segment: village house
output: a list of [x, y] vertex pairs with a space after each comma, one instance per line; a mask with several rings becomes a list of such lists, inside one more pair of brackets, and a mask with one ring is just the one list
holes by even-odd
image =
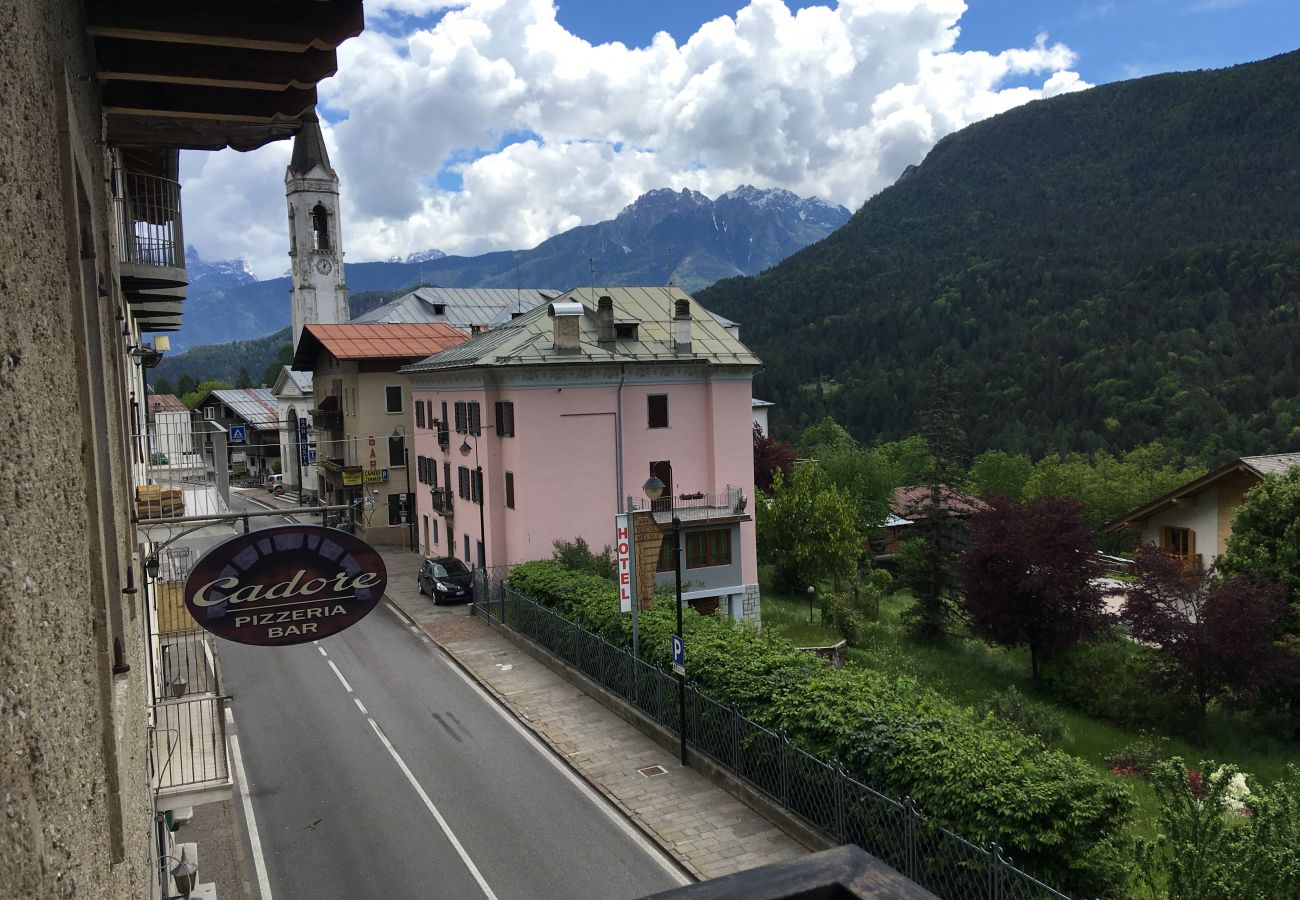
[[1241, 457], [1179, 487], [1157, 499], [1122, 516], [1106, 526], [1102, 533], [1112, 533], [1124, 530], [1137, 532], [1141, 542], [1155, 545], [1179, 557], [1187, 575], [1201, 574], [1214, 564], [1225, 551], [1231, 534], [1233, 520], [1247, 492], [1269, 474], [1281, 474], [1300, 464], [1300, 453]]
[[419, 420], [412, 416], [408, 378], [397, 369], [468, 340], [466, 333], [447, 324], [308, 324], [302, 330], [292, 366], [298, 372], [310, 372], [316, 407], [310, 411], [316, 434], [317, 495], [329, 505], [351, 505], [354, 509], [355, 533], [370, 544], [414, 547], [412, 491], [416, 481], [408, 466], [408, 439]]
[[5, 5], [0, 106], [7, 114], [0, 150], [5, 226], [0, 232], [0, 317], [4, 326], [0, 387], [11, 415], [0, 435], [0, 489], [7, 499], [4, 574], [0, 581], [0, 790], [5, 800], [5, 827], [0, 832], [0, 895], [27, 898], [86, 896], [117, 900], [178, 896], [179, 856], [203, 869], [198, 849], [176, 827], [188, 809], [232, 795], [222, 701], [195, 670], [187, 686], [168, 666], [183, 642], [158, 615], [162, 606], [149, 563], [167, 527], [148, 524], [162, 503], [140, 502], [163, 453], [175, 469], [169, 445], [189, 438], [178, 409], [146, 391], [145, 370], [164, 348], [152, 335], [179, 329], [188, 284], [179, 177], [179, 150], [253, 149], [295, 134], [316, 102], [316, 83], [336, 70], [335, 47], [363, 29], [361, 2], [314, 3], [289, 16], [239, 5], [85, 3], [80, 0], [26, 0]]
[[[461, 345], [401, 369], [411, 379], [413, 397], [420, 547], [430, 555], [454, 555], [476, 566], [495, 568], [551, 556], [556, 541], [583, 537], [596, 551], [614, 542], [614, 518], [632, 497], [634, 506], [646, 507], [643, 485], [654, 474], [667, 488], [651, 512], [661, 528], [676, 514], [682, 523], [686, 548], [685, 598], [704, 611], [719, 609], [733, 617], [759, 620], [753, 516], [752, 378], [760, 360], [680, 287], [584, 288], [571, 291]], [[660, 582], [672, 581], [672, 555], [664, 552], [658, 564]]]
[[215, 430], [204, 425], [216, 425], [224, 430], [230, 465], [234, 473], [262, 477], [280, 471], [281, 461], [279, 432], [280, 420], [276, 398], [268, 388], [234, 388], [212, 390], [195, 405], [193, 412], [198, 448], [210, 465], [215, 465]]
[[271, 390], [277, 404], [281, 469], [284, 476], [283, 482], [286, 490], [296, 495], [299, 502], [305, 504], [315, 499], [316, 481], [314, 474], [316, 455], [316, 443], [315, 432], [311, 425], [309, 413], [314, 404], [314, 392], [311, 373], [294, 371], [289, 365], [283, 365]]
[[455, 288], [436, 286], [421, 286], [385, 304], [354, 318], [357, 323], [442, 323], [452, 325], [471, 335], [503, 324], [540, 304], [549, 302], [559, 296], [561, 291], [536, 288], [503, 289], [499, 288]]

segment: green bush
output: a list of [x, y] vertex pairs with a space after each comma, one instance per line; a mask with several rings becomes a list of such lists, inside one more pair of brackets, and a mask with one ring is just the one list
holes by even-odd
[[[824, 759], [841, 761], [853, 777], [894, 796], [911, 796], [925, 813], [970, 841], [997, 841], [1029, 872], [1065, 890], [1096, 895], [1117, 886], [1124, 877], [1123, 833], [1134, 804], [1127, 790], [1072, 756], [1042, 747], [1041, 742], [1004, 723], [983, 719], [905, 678], [896, 679], [865, 669], [833, 669], [815, 656], [795, 650], [788, 641], [746, 625], [688, 612], [684, 621], [689, 676], [705, 694], [722, 703], [735, 703], [751, 718], [769, 728], [784, 730], [795, 744]], [[524, 564], [511, 572], [509, 586], [625, 646], [629, 631], [612, 586], [545, 561]], [[674, 621], [671, 604], [661, 603], [640, 618], [642, 655], [667, 666]]]
[[1164, 740], [1160, 738], [1144, 735], [1113, 752], [1106, 754], [1104, 762], [1114, 775], [1121, 776], [1135, 775], [1141, 777], [1148, 777], [1155, 771], [1163, 756], [1164, 748]]
[[1175, 726], [1181, 721], [1190, 721], [1186, 704], [1160, 687], [1159, 660], [1154, 651], [1136, 644], [1118, 633], [1078, 646], [1051, 658], [1044, 666], [1043, 687], [1056, 699], [1088, 715], [1108, 721], [1126, 729], [1162, 728]]
[[1049, 744], [1059, 742], [1065, 733], [1063, 718], [1049, 705], [1028, 698], [1015, 687], [1011, 686], [993, 695], [980, 709], [985, 716], [1014, 725], [1026, 733], [1037, 736]]
[[612, 547], [607, 545], [600, 554], [593, 553], [585, 539], [580, 536], [572, 541], [555, 540], [553, 544], [554, 549], [552, 559], [570, 570], [596, 576], [608, 581], [614, 581], [616, 577], [616, 564], [614, 560]]

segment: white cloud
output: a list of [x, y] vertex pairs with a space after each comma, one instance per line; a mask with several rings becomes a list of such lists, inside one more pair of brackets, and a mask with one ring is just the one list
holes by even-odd
[[[342, 179], [345, 247], [351, 260], [377, 258], [432, 247], [459, 254], [528, 247], [562, 229], [610, 217], [646, 189], [690, 187], [714, 195], [744, 182], [781, 187], [856, 207], [920, 159], [939, 138], [970, 123], [1041, 96], [1088, 87], [1073, 70], [1074, 52], [1041, 36], [1032, 46], [991, 52], [953, 50], [965, 4], [959, 0], [853, 0], [791, 12], [781, 0], [753, 0], [734, 15], [708, 22], [680, 46], [664, 32], [645, 47], [589, 43], [559, 26], [551, 0], [475, 0], [448, 10], [433, 24], [400, 36], [372, 29], [339, 49], [339, 74], [321, 85], [322, 104], [338, 124], [328, 131], [332, 160]], [[240, 156], [228, 150], [186, 168], [187, 235], [207, 257], [245, 255], [260, 276], [280, 273], [285, 263], [284, 206], [280, 187], [287, 146]], [[450, 5], [431, 0], [388, 0], [388, 10], [416, 14]], [[445, 169], [461, 176], [461, 191], [438, 190], [434, 179]]]

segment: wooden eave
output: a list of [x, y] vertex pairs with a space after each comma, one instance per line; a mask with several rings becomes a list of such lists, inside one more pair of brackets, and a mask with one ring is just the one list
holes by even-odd
[[1233, 474], [1247, 474], [1257, 478], [1262, 478], [1261, 473], [1242, 460], [1238, 459], [1181, 486], [1149, 503], [1130, 512], [1108, 524], [1102, 529], [1101, 533], [1113, 533], [1129, 528], [1141, 527], [1141, 523], [1166, 507], [1174, 504], [1179, 500], [1201, 492]]
[[225, 0], [221, 4], [161, 2], [157, 0], [87, 0], [87, 33], [93, 40], [110, 145], [125, 147], [249, 150], [294, 135], [301, 127], [300, 118], [316, 106], [316, 84], [337, 71], [336, 46], [364, 29], [362, 0], [256, 0]]

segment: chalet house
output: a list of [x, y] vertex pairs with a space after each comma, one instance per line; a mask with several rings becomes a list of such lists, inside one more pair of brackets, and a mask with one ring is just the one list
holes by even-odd
[[171, 456], [192, 451], [191, 411], [173, 394], [150, 394], [146, 405], [148, 447], [152, 464], [168, 464]]
[[[595, 549], [614, 544], [614, 516], [625, 510], [627, 497], [644, 509], [643, 485], [654, 473], [668, 488], [649, 511], [660, 528], [678, 514], [686, 544], [685, 597], [704, 611], [719, 609], [737, 618], [759, 621], [754, 525], [748, 504], [753, 495], [752, 433], [752, 376], [761, 361], [679, 287], [577, 289], [480, 335], [402, 370], [411, 380], [415, 405], [416, 503], [424, 552], [456, 556], [478, 566], [499, 567], [551, 556], [555, 541], [583, 537]], [[673, 581], [671, 552], [656, 559], [661, 584]]]
[[1125, 530], [1137, 532], [1141, 542], [1154, 544], [1180, 557], [1187, 574], [1200, 574], [1215, 563], [1226, 550], [1236, 512], [1241, 505], [1245, 494], [1268, 474], [1281, 474], [1300, 464], [1300, 453], [1242, 457], [1180, 487], [1108, 524], [1103, 531], [1109, 533]]
[[[192, 670], [187, 688], [168, 667], [183, 647], [202, 648], [202, 639], [160, 616], [167, 564], [152, 573], [146, 564], [175, 525], [151, 526], [137, 502], [159, 467], [150, 458], [181, 437], [180, 412], [164, 401], [151, 405], [143, 374], [162, 347], [151, 336], [180, 328], [188, 285], [179, 171], [179, 150], [253, 149], [294, 135], [316, 103], [316, 83], [336, 70], [335, 48], [364, 26], [360, 0], [279, 5], [87, 2], [83, 0], [24, 0], [3, 5], [0, 158], [5, 226], [0, 230], [0, 320], [5, 325], [0, 382], [6, 405], [6, 427], [0, 431], [0, 491], [5, 496], [4, 577], [0, 579], [0, 770], [5, 816], [0, 846], [0, 895], [9, 898], [90, 897], [112, 900], [157, 900], [182, 894], [170, 872], [193, 832], [170, 830], [187, 809], [230, 798], [232, 791], [223, 701], [206, 662]], [[188, 860], [204, 872], [203, 845], [187, 844]], [[193, 896], [213, 896], [211, 884], [199, 885]]]
[[[916, 522], [930, 515], [931, 499], [930, 486], [920, 485], [896, 488], [890, 501], [890, 513], [881, 532], [869, 538], [869, 545], [877, 561], [886, 562], [893, 559], [904, 542], [914, 536]], [[959, 490], [946, 485], [940, 485], [937, 507], [941, 515], [952, 518], [965, 519], [978, 512], [988, 508], [986, 503]]]
[[311, 373], [316, 407], [310, 411], [316, 434], [317, 455], [315, 473], [317, 495], [331, 505], [349, 504], [355, 508], [356, 534], [372, 545], [412, 546], [415, 474], [409, 470], [408, 437], [421, 419], [413, 419], [408, 379], [398, 368], [467, 341], [466, 332], [446, 324], [308, 323], [303, 326], [292, 366], [297, 371]]
[[212, 462], [214, 442], [212, 430], [204, 430], [204, 425], [215, 424], [225, 431], [230, 463], [234, 471], [261, 477], [279, 470], [281, 464], [278, 403], [269, 388], [245, 388], [241, 389], [220, 389], [211, 391], [195, 405], [193, 412], [202, 445], [201, 451]]

